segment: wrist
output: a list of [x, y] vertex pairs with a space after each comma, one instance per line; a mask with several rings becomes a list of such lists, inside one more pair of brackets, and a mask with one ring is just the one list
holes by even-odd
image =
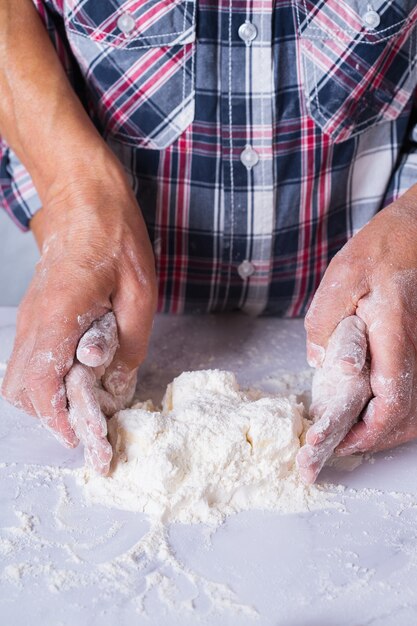
[[30, 226], [40, 250], [51, 235], [58, 235], [76, 231], [84, 237], [91, 231], [99, 233], [102, 229], [118, 229], [119, 225], [133, 222], [139, 218], [140, 211], [128, 179], [121, 164], [111, 151], [105, 146], [105, 151], [94, 151], [89, 158], [85, 158], [86, 152], [79, 158], [74, 154], [72, 160], [66, 162], [65, 167], [61, 164], [49, 179], [49, 184], [40, 195], [43, 206], [31, 219]]
[[77, 146], [61, 144], [59, 151], [55, 152], [47, 162], [34, 167], [29, 170], [43, 206], [48, 206], [59, 203], [60, 197], [75, 194], [89, 196], [95, 183], [114, 185], [115, 189], [127, 184], [127, 178], [119, 161], [101, 138], [97, 135], [97, 140], [91, 140], [77, 142]]
[[45, 240], [46, 232], [45, 226], [46, 214], [44, 209], [40, 208], [30, 220], [29, 226], [34, 237], [39, 250], [41, 252]]

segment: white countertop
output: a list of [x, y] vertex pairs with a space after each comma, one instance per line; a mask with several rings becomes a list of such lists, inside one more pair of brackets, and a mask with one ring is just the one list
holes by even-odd
[[[254, 511], [230, 517], [208, 542], [204, 526], [173, 526], [170, 531], [170, 542], [178, 559], [200, 579], [228, 585], [238, 602], [257, 608], [257, 618], [226, 609], [210, 613], [210, 602], [200, 593], [194, 611], [177, 610], [180, 599], [199, 594], [181, 574], [171, 574], [179, 589], [169, 608], [159, 599], [156, 587], [144, 600], [145, 615], [137, 612], [137, 599], [144, 591], [144, 567], [138, 563], [136, 576], [133, 562], [120, 564], [118, 585], [113, 585], [108, 577], [98, 578], [99, 565], [112, 566], [146, 532], [146, 521], [140, 515], [84, 505], [81, 491], [67, 470], [82, 466], [82, 450], [66, 451], [38, 426], [38, 422], [0, 401], [0, 623], [9, 626], [81, 626], [88, 625], [112, 626], [139, 625], [163, 626], [205, 624], [212, 626], [238, 625], [285, 626], [398, 626], [417, 623], [417, 443], [410, 443], [391, 452], [377, 455], [350, 472], [326, 468], [321, 478], [348, 487], [340, 497], [344, 510], [331, 509], [290, 516]], [[274, 390], [282, 373], [306, 371], [303, 324], [299, 320], [257, 319], [232, 315], [203, 317], [157, 317], [150, 355], [140, 374], [139, 394], [158, 400], [167, 383], [183, 370], [219, 367], [236, 372], [239, 382]], [[4, 362], [10, 353], [14, 332], [15, 310], [0, 308], [0, 361]], [[56, 477], [41, 471], [43, 465], [60, 468]], [[145, 572], [158, 576], [158, 564], [148, 564]]]

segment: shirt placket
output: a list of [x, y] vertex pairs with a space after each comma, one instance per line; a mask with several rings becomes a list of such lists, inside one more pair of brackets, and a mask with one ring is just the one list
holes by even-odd
[[244, 8], [234, 0], [229, 0], [227, 20], [223, 19], [223, 39], [227, 41], [227, 63], [222, 63], [222, 85], [227, 87], [222, 89], [223, 184], [224, 217], [223, 274], [224, 291], [222, 295], [226, 307], [228, 299], [239, 302], [239, 308], [251, 314], [260, 314], [267, 304], [272, 265], [272, 237], [275, 219], [273, 144], [273, 111], [274, 93], [272, 66], [272, 20], [273, 0], [252, 1], [248, 0]]

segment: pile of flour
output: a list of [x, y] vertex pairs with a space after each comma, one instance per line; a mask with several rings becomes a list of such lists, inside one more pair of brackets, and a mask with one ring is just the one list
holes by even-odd
[[103, 477], [89, 473], [84, 477], [87, 499], [91, 502], [147, 514], [151, 519], [166, 523], [174, 522], [219, 524], [229, 514], [248, 509], [268, 509], [287, 513], [304, 511], [325, 505], [327, 501], [324, 493], [316, 486], [307, 487], [299, 480], [295, 460], [304, 430], [303, 407], [291, 396], [266, 395], [254, 390], [240, 390], [234, 375], [227, 371], [208, 370], [182, 373], [167, 387], [161, 410], [156, 410], [150, 401], [134, 405], [131, 409], [120, 411], [109, 422], [109, 437], [114, 453], [110, 477]]

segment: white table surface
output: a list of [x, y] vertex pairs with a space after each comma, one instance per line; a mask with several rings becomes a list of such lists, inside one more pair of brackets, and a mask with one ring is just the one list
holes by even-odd
[[[98, 563], [110, 562], [137, 541], [147, 528], [141, 515], [82, 505], [82, 493], [69, 475], [66, 484], [27, 479], [24, 489], [18, 485], [19, 471], [29, 464], [73, 468], [82, 466], [82, 450], [65, 451], [29, 417], [0, 401], [0, 624], [15, 626], [83, 625], [118, 626], [144, 624], [159, 626], [206, 624], [215, 626], [259, 624], [263, 626], [369, 626], [417, 624], [417, 445], [413, 442], [388, 453], [380, 453], [351, 472], [325, 468], [321, 480], [339, 483], [348, 488], [340, 498], [345, 510], [330, 509], [297, 515], [283, 515], [254, 511], [233, 516], [215, 533], [209, 546], [204, 526], [173, 526], [169, 538], [177, 556], [187, 567], [212, 581], [227, 583], [241, 602], [257, 608], [258, 617], [239, 616], [227, 610], [211, 614], [203, 598], [194, 612], [170, 610], [159, 601], [156, 591], [145, 600], [146, 616], [136, 613], [135, 598], [143, 589], [143, 573], [140, 569], [127, 595], [110, 590], [108, 584], [88, 584]], [[151, 351], [140, 377], [140, 395], [157, 399], [168, 382], [181, 371], [215, 367], [234, 370], [240, 383], [274, 389], [281, 374], [306, 370], [302, 321], [251, 318], [235, 316], [157, 318]], [[0, 361], [6, 361], [13, 342], [15, 310], [0, 308]], [[85, 584], [57, 590], [51, 583], [48, 567], [85, 575]], [[31, 516], [32, 530], [23, 532], [20, 551], [3, 549], [19, 524], [27, 515]], [[20, 564], [24, 566], [24, 576], [14, 582], [3, 573]], [[183, 588], [184, 597], [192, 591]], [[60, 524], [56, 517], [58, 505]]]

